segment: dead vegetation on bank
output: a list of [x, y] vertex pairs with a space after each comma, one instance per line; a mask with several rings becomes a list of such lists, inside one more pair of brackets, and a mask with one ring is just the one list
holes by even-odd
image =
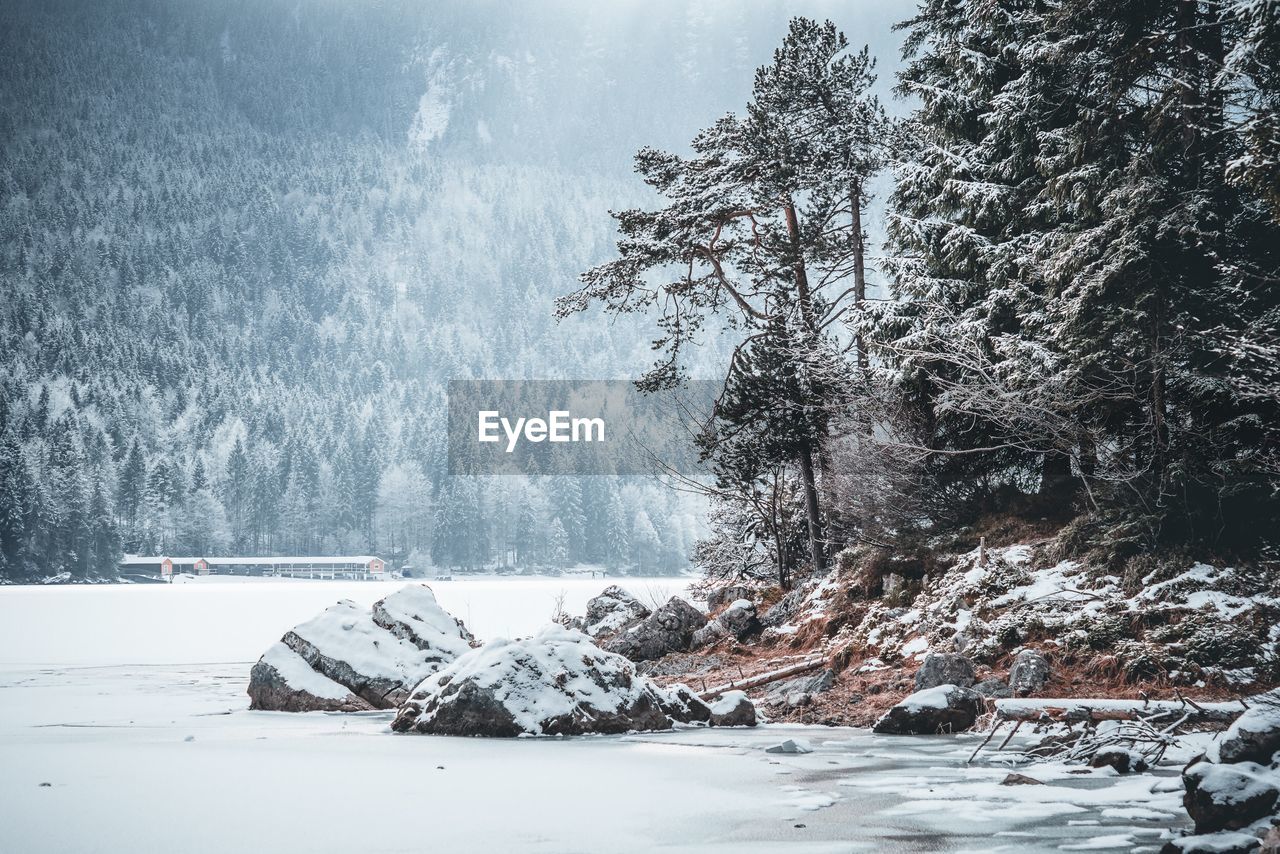
[[[974, 681], [991, 697], [1006, 696], [1009, 670], [1017, 653], [1032, 649], [1044, 655], [1052, 666], [1039, 696], [1174, 699], [1182, 692], [1207, 700], [1230, 700], [1278, 684], [1277, 644], [1280, 639], [1280, 580], [1275, 569], [1215, 566], [1183, 559], [1133, 560], [1117, 568], [1058, 558], [1057, 540], [1044, 531], [1005, 531], [1005, 536], [1035, 534], [1014, 545], [974, 549], [964, 554], [895, 556], [877, 550], [845, 551], [827, 576], [807, 580], [785, 596], [776, 586], [750, 591], [764, 626], [756, 635], [740, 640], [728, 635], [702, 648], [644, 665], [659, 681], [684, 682], [698, 690], [742, 683], [771, 720], [813, 724], [867, 726], [916, 688], [915, 674], [928, 653], [960, 654], [972, 662]], [[812, 673], [786, 675], [787, 666], [821, 657], [820, 681]], [[778, 670], [785, 676], [759, 684], [760, 677]]]

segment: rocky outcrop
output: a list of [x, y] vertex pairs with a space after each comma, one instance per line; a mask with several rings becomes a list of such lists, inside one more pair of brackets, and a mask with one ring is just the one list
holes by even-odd
[[1043, 655], [1033, 650], [1022, 650], [1015, 658], [1011, 666], [1009, 676], [1009, 688], [1013, 696], [1026, 697], [1040, 692], [1048, 682], [1050, 675], [1049, 663]]
[[549, 626], [525, 641], [494, 640], [422, 682], [399, 710], [392, 726], [395, 731], [445, 735], [508, 737], [523, 735], [572, 735], [670, 729], [672, 721], [662, 710], [664, 694], [653, 682], [635, 673], [633, 664], [621, 656], [603, 651], [583, 634], [557, 626]]
[[967, 688], [975, 684], [975, 676], [973, 664], [969, 659], [961, 655], [948, 653], [929, 653], [915, 676], [915, 687], [918, 692], [944, 685], [952, 685]]
[[588, 601], [584, 621], [586, 633], [595, 638], [599, 638], [611, 636], [650, 616], [651, 612], [640, 600], [618, 585], [610, 585], [598, 595]]
[[1224, 733], [1218, 747], [1218, 760], [1224, 763], [1251, 762], [1270, 765], [1276, 753], [1280, 751], [1280, 689], [1252, 698], [1250, 707]]
[[1219, 764], [1203, 761], [1190, 766], [1182, 775], [1186, 790], [1184, 805], [1195, 824], [1196, 834], [1203, 834], [1244, 828], [1261, 818], [1270, 815], [1280, 801], [1280, 791], [1272, 774], [1263, 766], [1250, 762]]
[[443, 735], [488, 736], [614, 734], [632, 731], [665, 730], [677, 723], [729, 726], [744, 724], [747, 711], [754, 726], [755, 710], [742, 694], [746, 709], [705, 703], [689, 687], [680, 684], [666, 690], [637, 672], [632, 661], [601, 649], [585, 635], [553, 624], [527, 640], [496, 640], [459, 658], [446, 668], [424, 680], [400, 708], [391, 726], [395, 731]]
[[395, 708], [422, 679], [445, 666], [470, 649], [473, 638], [464, 626], [441, 608], [427, 585], [409, 585], [377, 602], [370, 610], [344, 599], [317, 616], [287, 631], [280, 641], [272, 645], [252, 669], [248, 688], [251, 709], [289, 711], [350, 711]]
[[882, 734], [907, 735], [924, 735], [961, 732], [970, 729], [985, 710], [983, 697], [969, 688], [952, 684], [945, 684], [914, 693], [893, 707], [874, 724], [873, 731]]
[[704, 614], [682, 599], [674, 597], [646, 618], [610, 639], [604, 646], [606, 650], [619, 654], [634, 662], [656, 659], [672, 652], [680, 652], [690, 649], [695, 632], [708, 622]]
[[1162, 854], [1192, 854], [1196, 852], [1246, 852], [1280, 850], [1280, 836], [1266, 819], [1280, 812], [1280, 760], [1280, 691], [1276, 690], [1250, 698], [1248, 708], [1229, 727], [1207, 757], [1194, 762], [1183, 771], [1184, 805], [1194, 824], [1194, 835], [1171, 839], [1162, 850]]
[[762, 627], [754, 605], [744, 598], [734, 601], [714, 619], [695, 631], [690, 642], [690, 649], [699, 649], [728, 637], [741, 641], [758, 633]]

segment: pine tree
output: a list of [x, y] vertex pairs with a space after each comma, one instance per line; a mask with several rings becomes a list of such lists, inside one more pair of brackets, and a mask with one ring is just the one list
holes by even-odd
[[[797, 18], [771, 64], [759, 69], [745, 118], [728, 114], [693, 138], [691, 158], [647, 148], [636, 154], [636, 171], [663, 197], [664, 206], [654, 211], [631, 210], [615, 213], [619, 229], [618, 258], [583, 273], [583, 288], [557, 302], [562, 317], [598, 303], [615, 314], [656, 308], [661, 336], [653, 346], [664, 354], [638, 385], [645, 390], [674, 387], [683, 379], [682, 352], [700, 342], [714, 317], [738, 340], [728, 373], [742, 372], [740, 356], [753, 341], [774, 336], [776, 349], [800, 367], [840, 369], [829, 331], [865, 297], [863, 230], [860, 223], [867, 181], [883, 160], [884, 115], [868, 89], [874, 79], [867, 53], [846, 54], [847, 40], [833, 26]], [[828, 400], [808, 405], [809, 438], [791, 448], [805, 486], [811, 562], [815, 571], [824, 568], [825, 552], [815, 463], [825, 436]], [[655, 288], [648, 275], [677, 274]]]
[[1115, 554], [1185, 540], [1249, 548], [1258, 520], [1272, 515], [1267, 458], [1251, 452], [1274, 444], [1276, 372], [1269, 342], [1276, 341], [1276, 223], [1247, 179], [1230, 176], [1249, 142], [1235, 133], [1233, 113], [1248, 116], [1255, 96], [1243, 97], [1223, 85], [1226, 61], [1248, 38], [1219, 8], [1185, 2], [1101, 4], [1080, 0], [1044, 5], [1021, 2], [968, 5], [928, 2], [910, 26], [902, 89], [919, 97], [916, 160], [901, 167], [890, 227], [898, 257], [892, 268], [900, 298], [878, 317], [877, 337], [897, 372], [899, 391], [921, 409], [922, 439], [941, 489], [962, 488], [975, 476], [1008, 487], [1025, 480], [1039, 457], [1041, 494], [1074, 477], [1090, 483], [1088, 498], [1110, 526], [1102, 537]]
[[238, 436], [227, 459], [225, 477], [223, 481], [223, 501], [229, 515], [230, 532], [233, 543], [245, 544], [248, 536], [246, 515], [250, 494], [250, 482], [248, 456], [241, 438]]
[[570, 538], [561, 520], [558, 516], [552, 519], [548, 533], [549, 558], [553, 566], [559, 569], [565, 569], [569, 565], [570, 557]]
[[620, 498], [616, 493], [611, 493], [608, 502], [604, 531], [606, 535], [604, 561], [606, 567], [611, 571], [618, 571], [627, 565], [631, 558], [630, 529], [629, 521]]
[[31, 555], [31, 532], [29, 527], [34, 515], [34, 490], [30, 480], [29, 470], [20, 444], [15, 435], [7, 431], [0, 433], [0, 556], [6, 568], [13, 572], [23, 572]]

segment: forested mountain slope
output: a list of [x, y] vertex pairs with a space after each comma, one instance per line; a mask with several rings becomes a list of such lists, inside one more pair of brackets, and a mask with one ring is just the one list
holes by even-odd
[[550, 301], [611, 247], [611, 225], [599, 212], [639, 201], [628, 158], [641, 141], [685, 138], [700, 116], [737, 103], [752, 68], [786, 23], [782, 10], [761, 7], [749, 15], [711, 5], [652, 16], [640, 4], [539, 6], [224, 2], [12, 2], [0, 9], [0, 50], [6, 58], [0, 100], [0, 575], [17, 578], [65, 570], [83, 575], [110, 570], [120, 549], [172, 553], [349, 551], [434, 552], [436, 563], [475, 567], [499, 554], [507, 563], [553, 565], [588, 559], [648, 572], [682, 565], [696, 524], [688, 506], [643, 484], [603, 480], [456, 482], [445, 475], [441, 410], [447, 379], [458, 377], [632, 376], [649, 361], [648, 334], [591, 320], [553, 321]]

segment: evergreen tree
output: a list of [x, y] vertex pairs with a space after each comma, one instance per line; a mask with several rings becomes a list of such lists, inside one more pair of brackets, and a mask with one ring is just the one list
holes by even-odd
[[[796, 366], [839, 370], [829, 330], [865, 297], [861, 213], [867, 181], [883, 161], [884, 116], [868, 89], [874, 79], [867, 53], [847, 54], [847, 40], [833, 26], [797, 18], [771, 64], [759, 69], [745, 117], [726, 116], [694, 137], [691, 158], [646, 148], [636, 155], [636, 171], [663, 197], [664, 206], [654, 211], [632, 210], [615, 213], [620, 233], [618, 258], [583, 273], [584, 287], [557, 304], [562, 317], [597, 303], [619, 315], [655, 307], [662, 335], [654, 344], [664, 355], [639, 384], [642, 389], [673, 387], [683, 379], [682, 353], [703, 339], [704, 329], [715, 316], [739, 341], [728, 373], [741, 373], [744, 348], [765, 337]], [[831, 400], [801, 401], [811, 427], [791, 450], [804, 482], [812, 566], [821, 571], [826, 560], [816, 470]], [[673, 272], [675, 276], [654, 288], [649, 275]]]
[[560, 569], [565, 569], [569, 565], [570, 557], [570, 538], [564, 525], [558, 516], [552, 520], [548, 533], [549, 558], [553, 566]]

